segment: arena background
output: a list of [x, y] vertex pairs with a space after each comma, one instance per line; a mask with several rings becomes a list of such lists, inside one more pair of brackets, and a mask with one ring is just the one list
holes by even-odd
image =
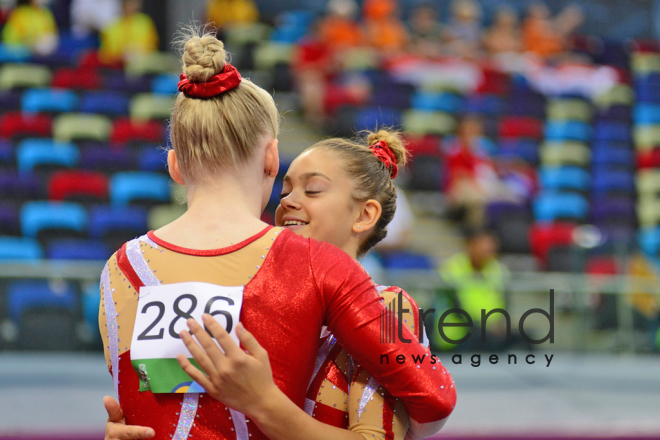
[[[404, 28], [411, 38], [396, 48], [380, 46], [378, 38], [331, 51], [319, 31], [333, 6], [345, 11], [347, 2], [258, 0], [258, 21], [222, 25], [220, 32], [240, 72], [273, 93], [282, 115], [280, 180], [293, 157], [324, 136], [346, 136], [384, 124], [405, 130], [413, 162], [398, 180], [410, 208], [390, 243], [372, 255], [368, 264], [376, 280], [405, 287], [423, 307], [447, 308], [456, 292], [438, 268], [466, 247], [463, 230], [476, 224], [469, 214], [473, 206], [451, 191], [458, 125], [470, 117], [478, 122], [479, 162], [496, 172], [488, 178], [504, 191], [477, 201], [482, 216], [475, 222], [498, 238], [498, 261], [511, 271], [502, 294], [515, 326], [526, 309], [547, 308], [550, 289], [555, 291], [554, 341], [534, 346], [535, 364], [525, 363], [526, 348], [484, 349], [478, 367], [472, 356], [476, 351], [437, 345], [439, 356], [456, 380], [458, 407], [438, 438], [660, 438], [660, 343], [658, 297], [660, 186], [660, 2], [648, 0], [548, 1], [550, 30], [562, 27], [561, 14], [570, 11], [577, 24], [564, 34], [548, 36], [557, 46], [540, 54], [522, 44], [510, 52], [484, 46], [480, 36], [491, 29], [498, 11], [506, 5], [523, 21], [532, 1], [399, 1], [384, 29]], [[168, 178], [162, 147], [167, 147], [167, 120], [181, 69], [170, 43], [180, 23], [206, 22], [211, 1], [144, 0], [141, 8], [152, 20], [158, 36], [158, 51], [111, 59], [100, 52], [98, 31], [85, 36], [71, 31], [76, 21], [70, 12], [76, 1], [45, 1], [59, 28], [53, 45], [10, 45], [4, 29], [0, 54], [0, 439], [102, 439], [106, 416], [100, 399], [114, 393], [98, 332], [98, 277], [105, 261], [121, 242], [171, 221], [182, 213], [181, 192]], [[436, 13], [436, 30], [416, 39], [412, 16], [421, 5]], [[465, 3], [479, 39], [460, 34], [453, 3]], [[388, 7], [389, 1], [360, 1], [346, 20], [368, 29], [367, 3]], [[548, 322], [536, 314], [525, 322], [532, 335], [547, 334]], [[12, 1], [2, 1], [2, 26], [11, 22]], [[279, 191], [277, 185], [264, 218], [271, 222]], [[487, 360], [495, 352], [501, 356], [497, 366]], [[506, 363], [508, 354], [517, 354], [517, 365]], [[461, 365], [451, 362], [455, 353], [464, 355]], [[32, 41], [38, 26], [21, 38]], [[548, 367], [543, 355], [554, 356]]]

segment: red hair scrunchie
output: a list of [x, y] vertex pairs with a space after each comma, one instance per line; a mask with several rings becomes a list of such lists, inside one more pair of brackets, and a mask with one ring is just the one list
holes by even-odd
[[212, 76], [208, 81], [199, 83], [189, 81], [187, 77], [183, 72], [180, 76], [180, 80], [178, 83], [178, 91], [183, 92], [189, 96], [197, 98], [209, 98], [220, 94], [235, 88], [239, 85], [242, 79], [240, 73], [233, 65], [226, 63], [222, 72]]
[[374, 144], [369, 147], [377, 158], [382, 161], [390, 172], [390, 178], [393, 179], [398, 175], [398, 168], [397, 164], [396, 157], [385, 141], [381, 140]]

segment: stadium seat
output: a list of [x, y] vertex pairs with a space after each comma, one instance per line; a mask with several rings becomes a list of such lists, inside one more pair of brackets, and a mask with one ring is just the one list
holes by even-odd
[[112, 126], [110, 119], [106, 116], [94, 114], [76, 113], [59, 115], [53, 122], [53, 137], [58, 140], [62, 141], [85, 140], [91, 140], [103, 142], [108, 140]]
[[147, 76], [130, 76], [125, 74], [123, 70], [117, 70], [104, 73], [103, 80], [103, 89], [116, 91], [122, 93], [132, 94], [141, 93], [148, 93], [151, 89], [151, 78]]
[[8, 45], [0, 43], [0, 63], [5, 63], [9, 64], [12, 63], [25, 63], [29, 61], [32, 56], [31, 51], [27, 47], [12, 45]]
[[655, 226], [660, 224], [660, 201], [654, 196], [645, 196], [638, 199], [636, 212], [640, 226]]
[[153, 52], [151, 53], [144, 53], [136, 57], [132, 57], [126, 62], [125, 71], [128, 76], [139, 76], [165, 74], [180, 72], [180, 60], [175, 54], [168, 52]]
[[583, 100], [573, 99], [556, 99], [548, 101], [546, 115], [548, 120], [559, 121], [575, 121], [590, 122], [592, 115], [592, 109], [590, 104]]
[[104, 173], [85, 171], [74, 170], [76, 171], [62, 171], [52, 174], [48, 186], [49, 199], [52, 201], [95, 202], [102, 202], [108, 200], [108, 180]]
[[[151, 230], [156, 230], [175, 220], [185, 213], [186, 209], [185, 205], [171, 204], [169, 205], [161, 205], [152, 207], [148, 213], [148, 228]], [[277, 195], [279, 200], [279, 192], [272, 192]]]
[[125, 171], [135, 169], [135, 160], [131, 151], [124, 148], [101, 148], [96, 145], [88, 145], [82, 147], [82, 156], [80, 162], [81, 169], [109, 172]]
[[164, 127], [162, 123], [158, 121], [132, 121], [129, 119], [119, 119], [114, 122], [110, 139], [112, 143], [124, 144], [134, 142], [161, 143], [164, 139]]
[[10, 201], [3, 200], [0, 204], [0, 235], [12, 235], [10, 236], [20, 235], [20, 225], [17, 204]]
[[655, 125], [637, 125], [634, 129], [634, 141], [636, 150], [646, 151], [654, 148], [660, 145], [660, 124]]
[[444, 112], [430, 112], [411, 109], [404, 111], [402, 119], [403, 121], [403, 130], [414, 135], [424, 135], [428, 134], [445, 135], [453, 133], [456, 123], [454, 117]]
[[124, 116], [128, 114], [129, 101], [127, 97], [120, 93], [115, 91], [102, 91], [100, 92], [88, 92], [82, 95], [80, 107], [80, 112], [85, 113], [97, 113], [113, 117], [116, 116]]
[[113, 175], [110, 181], [110, 193], [111, 203], [115, 206], [120, 207], [129, 205], [131, 203], [168, 203], [170, 200], [170, 185], [167, 177], [160, 174], [145, 172], [123, 172]]
[[624, 224], [630, 224], [634, 225], [636, 218], [635, 202], [630, 198], [616, 197], [618, 198], [596, 198], [591, 200], [591, 212], [590, 216], [594, 223], [601, 224], [609, 223]]
[[597, 195], [609, 195], [613, 194], [634, 195], [635, 189], [635, 184], [633, 174], [627, 171], [611, 170], [607, 170], [602, 172], [593, 173], [592, 178], [592, 194]]
[[472, 113], [495, 116], [500, 114], [504, 111], [506, 106], [504, 101], [501, 97], [494, 95], [478, 95], [469, 95], [463, 104], [462, 111], [465, 113]]
[[607, 92], [596, 95], [593, 99], [595, 104], [601, 109], [605, 109], [613, 107], [623, 107], [627, 108], [629, 114], [630, 106], [634, 103], [635, 97], [635, 92], [628, 84], [619, 83], [612, 87]]
[[43, 259], [44, 255], [41, 246], [38, 241], [32, 238], [24, 237], [4, 236], [0, 236], [0, 260], [27, 260], [31, 261]]
[[382, 259], [385, 269], [392, 270], [431, 270], [436, 268], [433, 260], [430, 256], [422, 254], [414, 253], [407, 251], [396, 251], [392, 252], [389, 252], [382, 255]]
[[379, 85], [375, 86], [375, 90], [372, 90], [372, 95], [368, 104], [373, 107], [389, 107], [401, 110], [410, 108], [411, 104], [411, 97], [414, 91], [414, 87], [408, 84], [403, 84], [394, 82], [390, 82], [387, 84]]
[[171, 115], [171, 111], [174, 101], [172, 95], [164, 95], [149, 93], [145, 93], [136, 95], [131, 99], [129, 113], [132, 120], [143, 121], [154, 119], [169, 119]]
[[157, 76], [152, 79], [151, 88], [151, 92], [155, 94], [170, 95], [168, 96], [175, 95], [178, 91], [179, 75], [173, 74], [168, 74], [166, 75], [161, 75]]
[[635, 106], [633, 113], [633, 120], [636, 124], [645, 125], [649, 125], [660, 124], [660, 104], [640, 103]]
[[649, 194], [653, 195], [660, 193], [660, 170], [642, 170], [637, 173], [636, 178], [636, 186], [637, 190], [640, 195]]
[[640, 250], [645, 254], [649, 256], [657, 257], [660, 251], [660, 227], [655, 226], [653, 227], [645, 227], [640, 229], [638, 233], [638, 242]]
[[62, 68], [54, 73], [51, 85], [58, 88], [80, 90], [99, 90], [102, 86], [102, 77], [95, 69], [87, 68]]
[[523, 138], [538, 139], [542, 137], [543, 131], [543, 127], [542, 122], [535, 118], [519, 116], [509, 116], [503, 118], [500, 123], [499, 134], [501, 138]]
[[627, 167], [632, 167], [635, 163], [635, 155], [633, 150], [626, 148], [598, 148], [594, 145], [592, 148], [592, 153], [591, 162], [594, 166], [611, 164], [616, 165], [621, 165]]
[[548, 191], [543, 191], [533, 202], [534, 219], [539, 222], [554, 222], [552, 221], [567, 219], [579, 221], [585, 220], [589, 211], [589, 203], [584, 197], [576, 193], [571, 193]]
[[14, 147], [12, 142], [7, 140], [0, 140], [0, 165], [11, 165], [15, 164], [15, 154]]
[[4, 111], [16, 111], [21, 109], [21, 99], [22, 93], [18, 90], [0, 90], [0, 108]]
[[359, 110], [356, 114], [354, 122], [352, 125], [356, 131], [367, 130], [373, 130], [383, 125], [393, 127], [400, 126], [402, 117], [400, 111], [393, 108], [372, 107], [368, 107]]
[[28, 89], [22, 93], [21, 107], [24, 112], [39, 113], [37, 112], [56, 113], [71, 112], [76, 110], [78, 106], [78, 97], [72, 90], [52, 89]]
[[594, 141], [611, 141], [628, 143], [631, 139], [631, 126], [629, 122], [598, 121], [594, 126]]
[[441, 111], [449, 113], [456, 113], [460, 111], [464, 104], [464, 98], [456, 94], [444, 92], [431, 92], [419, 90], [412, 96], [411, 103], [411, 107], [414, 109], [426, 111]]
[[511, 216], [507, 214], [498, 218], [492, 222], [492, 228], [499, 240], [500, 244], [500, 251], [503, 253], [522, 254], [526, 254], [530, 253], [529, 231], [532, 224], [531, 219], [525, 215], [521, 216]]
[[631, 120], [631, 107], [628, 105], [622, 105], [614, 105], [602, 108], [598, 107], [595, 114], [595, 120], [598, 121], [627, 122]]
[[165, 173], [168, 173], [167, 160], [168, 151], [158, 146], [148, 146], [143, 148], [142, 148], [138, 155], [138, 168], [143, 171], [149, 171]]
[[8, 171], [0, 173], [0, 193], [5, 200], [9, 199], [23, 201], [45, 197], [44, 187], [40, 176], [34, 175], [26, 175], [20, 174], [16, 171]]
[[30, 201], [24, 204], [21, 209], [20, 216], [22, 232], [24, 236], [38, 239], [42, 242], [47, 242], [54, 238], [67, 237], [71, 237], [75, 238], [83, 236], [87, 229], [88, 219], [87, 213], [81, 205], [69, 202]]
[[270, 71], [277, 63], [283, 63], [290, 64], [292, 60], [294, 46], [289, 43], [283, 43], [270, 41], [261, 43], [255, 48], [254, 57], [255, 67], [259, 70]]
[[591, 139], [592, 133], [592, 129], [590, 125], [583, 122], [575, 121], [548, 121], [545, 128], [545, 136], [547, 140], [556, 141], [577, 140], [575, 141], [587, 142]]
[[69, 283], [61, 281], [26, 280], [13, 282], [7, 287], [7, 301], [9, 318], [19, 326], [19, 336], [17, 340], [17, 347], [22, 349], [41, 350], [63, 350], [68, 351], [74, 349], [76, 345], [75, 328], [76, 321], [75, 316], [78, 312], [78, 302], [74, 287]]
[[529, 139], [504, 139], [499, 144], [497, 157], [517, 157], [524, 160], [529, 163], [534, 165], [539, 162], [539, 146], [537, 141]]
[[529, 231], [530, 245], [532, 254], [542, 261], [546, 261], [548, 251], [551, 247], [558, 246], [564, 246], [573, 244], [573, 232], [576, 226], [570, 223], [559, 222], [555, 223], [537, 223], [532, 225]]
[[434, 155], [416, 154], [408, 167], [410, 179], [406, 186], [411, 190], [430, 191], [438, 191], [442, 189], [443, 169], [443, 163], [438, 154]]
[[482, 80], [476, 91], [482, 94], [504, 95], [508, 92], [509, 78], [509, 74], [500, 71], [488, 68], [483, 68], [482, 72], [483, 72]]
[[251, 43], [257, 43], [264, 40], [268, 40], [271, 31], [271, 27], [264, 23], [235, 23], [231, 24], [227, 24], [223, 29], [225, 37], [224, 39], [227, 44], [232, 47], [240, 46], [244, 46]]
[[5, 64], [0, 67], [0, 88], [5, 90], [17, 88], [47, 87], [51, 80], [51, 72], [47, 67], [35, 64]]
[[141, 235], [147, 231], [147, 212], [144, 208], [135, 206], [125, 207], [97, 206], [90, 209], [89, 233], [90, 237], [103, 240], [112, 249], [118, 249], [124, 242]]
[[589, 189], [591, 178], [590, 173], [581, 168], [569, 166], [553, 167], [542, 166], [539, 171], [539, 178], [542, 189], [547, 190], [573, 190], [585, 192]]
[[420, 155], [434, 156], [440, 158], [442, 157], [441, 143], [441, 139], [439, 136], [431, 135], [418, 136], [404, 135], [405, 141], [407, 145], [407, 149], [413, 158]]
[[546, 100], [545, 96], [539, 93], [528, 91], [514, 91], [509, 97], [509, 104], [507, 110], [508, 114], [514, 117], [529, 117], [537, 119], [545, 119], [546, 107]]
[[583, 272], [586, 264], [586, 257], [584, 251], [576, 246], [555, 246], [548, 249], [547, 262], [547, 271], [560, 272], [579, 273]]
[[100, 302], [101, 301], [99, 285], [96, 283], [91, 283], [82, 291], [81, 301], [83, 317], [83, 320], [88, 332], [91, 337], [89, 341], [97, 347], [101, 339], [100, 333], [98, 330], [98, 321]]
[[557, 141], [544, 142], [540, 150], [541, 163], [546, 166], [552, 166], [573, 165], [581, 167], [588, 167], [591, 161], [592, 152], [586, 144], [580, 142], [572, 141], [559, 142]]
[[113, 252], [105, 242], [99, 240], [77, 239], [61, 239], [51, 241], [47, 246], [46, 254], [48, 259], [71, 260], [97, 260], [106, 261], [111, 257]]
[[69, 142], [60, 142], [49, 139], [25, 139], [18, 144], [17, 153], [17, 163], [18, 169], [21, 174], [28, 174], [39, 168], [45, 168], [49, 170], [55, 168], [74, 168], [78, 162], [80, 157], [80, 153], [76, 145]]
[[52, 120], [50, 116], [37, 114], [38, 115], [24, 114], [17, 112], [6, 112], [0, 116], [0, 138], [5, 139], [19, 139], [27, 137], [51, 137], [52, 131]]

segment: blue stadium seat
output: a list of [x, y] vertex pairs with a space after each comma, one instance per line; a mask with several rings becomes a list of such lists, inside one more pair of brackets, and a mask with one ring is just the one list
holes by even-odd
[[92, 283], [84, 290], [81, 299], [83, 318], [85, 324], [94, 336], [95, 339], [100, 340], [100, 334], [98, 330], [98, 323], [100, 300], [100, 291], [98, 283]]
[[503, 157], [518, 157], [523, 159], [531, 164], [537, 164], [539, 161], [539, 146], [537, 141], [526, 139], [512, 139], [508, 140], [504, 140], [499, 143], [499, 151], [498, 156]]
[[283, 182], [282, 180], [278, 178], [279, 179], [275, 179], [272, 192], [271, 191], [271, 195], [269, 199], [269, 204], [275, 205], [276, 206], [279, 204], [280, 196], [283, 186]]
[[81, 97], [80, 111], [86, 113], [97, 113], [112, 116], [118, 116], [127, 115], [129, 112], [129, 99], [124, 95], [115, 91], [105, 91], [103, 92], [87, 92]]
[[110, 258], [113, 252], [106, 243], [98, 240], [76, 239], [61, 239], [50, 242], [47, 247], [47, 258], [52, 259], [77, 260], [100, 260], [104, 261]]
[[140, 170], [144, 171], [163, 172], [168, 173], [167, 162], [167, 151], [156, 145], [145, 147], [139, 152], [138, 161], [138, 166]]
[[0, 201], [0, 235], [6, 235], [16, 236], [20, 235], [20, 227], [17, 203], [2, 200], [4, 201]]
[[660, 227], [648, 227], [640, 228], [638, 235], [638, 242], [639, 246], [643, 253], [649, 256], [653, 257], [657, 259], [660, 251]]
[[52, 309], [57, 308], [75, 312], [78, 308], [77, 300], [74, 288], [71, 284], [63, 282], [50, 282], [43, 280], [26, 280], [11, 282], [7, 288], [7, 296], [8, 314], [10, 319], [15, 322], [20, 322], [24, 312], [31, 309], [40, 308], [45, 308]]
[[430, 270], [436, 268], [432, 258], [427, 255], [414, 253], [406, 251], [397, 251], [395, 252], [389, 252], [383, 255], [382, 256], [383, 264], [386, 269], [390, 269], [413, 270], [417, 269], [422, 270]]
[[401, 113], [398, 109], [378, 107], [368, 107], [359, 110], [356, 114], [354, 124], [355, 130], [373, 130], [377, 127], [384, 125], [393, 127], [400, 126], [401, 122]]
[[601, 141], [630, 142], [631, 138], [631, 127], [630, 123], [626, 122], [600, 121], [595, 124], [594, 131], [594, 141]]
[[452, 93], [440, 93], [426, 92], [420, 90], [413, 95], [411, 100], [412, 108], [420, 110], [437, 111], [442, 111], [450, 113], [456, 113], [463, 108], [464, 99], [460, 96]]
[[81, 235], [87, 230], [88, 218], [87, 213], [81, 205], [76, 203], [66, 202], [31, 201], [24, 204], [20, 212], [22, 234], [27, 237], [38, 238], [41, 231], [50, 229], [70, 231], [75, 235]]
[[178, 89], [179, 75], [160, 75], [153, 78], [151, 85], [151, 90], [153, 93], [160, 94], [172, 95], [178, 93]]
[[383, 86], [375, 86], [369, 101], [370, 106], [379, 107], [390, 107], [400, 109], [406, 109], [410, 107], [411, 97], [414, 91], [414, 87], [408, 84], [397, 83], [393, 81], [383, 81]]
[[7, 45], [0, 43], [0, 63], [21, 63], [28, 62], [32, 55], [31, 51], [26, 47], [11, 45]]
[[589, 141], [592, 135], [592, 129], [590, 125], [583, 122], [575, 121], [551, 121], [546, 124], [545, 131], [545, 136], [547, 140], [554, 140], [558, 141], [567, 140], [576, 140], [584, 142]]
[[627, 171], [613, 170], [604, 170], [592, 174], [592, 195], [605, 195], [611, 193], [617, 193], [634, 194], [635, 190], [635, 183], [633, 174]]
[[504, 101], [501, 97], [494, 95], [469, 95], [465, 101], [462, 109], [464, 113], [475, 113], [487, 115], [500, 115], [505, 109], [506, 105]]
[[9, 141], [5, 140], [0, 140], [0, 164], [12, 164], [15, 159], [14, 154], [15, 156], [13, 144]]
[[89, 170], [97, 170], [107, 172], [125, 171], [136, 168], [135, 161], [132, 152], [126, 148], [111, 148], [106, 145], [101, 147], [91, 144], [82, 147], [82, 156], [80, 162], [80, 167]]
[[540, 222], [550, 222], [561, 219], [585, 220], [589, 211], [589, 203], [584, 197], [576, 193], [563, 193], [551, 191], [543, 191], [533, 202], [533, 208], [534, 218]]
[[0, 260], [38, 260], [43, 258], [43, 251], [38, 241], [34, 239], [25, 237], [16, 237], [0, 236]]
[[89, 235], [93, 238], [104, 239], [109, 235], [115, 233], [123, 234], [131, 238], [144, 233], [147, 229], [147, 221], [148, 215], [146, 209], [139, 207], [123, 207], [97, 206], [90, 209]]
[[50, 139], [33, 138], [21, 141], [17, 150], [17, 161], [18, 169], [21, 174], [29, 174], [37, 167], [41, 166], [74, 168], [78, 162], [80, 157], [80, 152], [75, 144], [67, 142], [61, 142]]
[[596, 166], [605, 165], [623, 165], [629, 167], [634, 165], [635, 159], [634, 151], [627, 148], [619, 148], [615, 147], [605, 148], [596, 148], [595, 143], [592, 149], [592, 165]]
[[591, 179], [588, 172], [582, 168], [566, 166], [564, 167], [542, 167], [539, 171], [541, 186], [544, 190], [569, 190], [588, 191]]
[[29, 89], [23, 92], [21, 100], [21, 107], [24, 112], [30, 112], [34, 113], [41, 112], [55, 113], [70, 112], [77, 110], [79, 103], [79, 99], [75, 92], [70, 90], [58, 89]]
[[33, 199], [42, 198], [46, 197], [45, 185], [41, 176], [37, 175], [28, 175], [20, 174], [12, 170], [8, 171], [0, 172], [0, 193], [4, 199], [11, 199], [23, 201]]
[[660, 124], [660, 104], [644, 103], [639, 103], [635, 108], [633, 112], [633, 120], [636, 124], [645, 125]]
[[611, 198], [599, 198], [591, 199], [591, 218], [596, 223], [602, 224], [609, 221], [610, 223], [619, 225], [623, 223], [634, 224], [636, 219], [635, 203], [632, 198]]
[[168, 203], [170, 200], [170, 188], [169, 179], [164, 175], [148, 172], [129, 172], [116, 173], [110, 180], [110, 193], [111, 203], [115, 206], [125, 206], [135, 201], [144, 201], [160, 203]]

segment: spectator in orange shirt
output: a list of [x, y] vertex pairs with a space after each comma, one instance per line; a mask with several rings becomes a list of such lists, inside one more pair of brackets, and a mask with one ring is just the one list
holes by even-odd
[[327, 15], [320, 23], [320, 38], [333, 49], [338, 49], [358, 46], [363, 43], [363, 36], [359, 24], [355, 19], [360, 8], [354, 0], [329, 0], [327, 7]]
[[366, 0], [364, 4], [363, 10], [365, 21], [366, 37], [368, 44], [378, 49], [389, 52], [399, 52], [404, 50], [408, 39], [406, 30], [403, 24], [397, 15], [397, 4], [395, 0]]
[[523, 43], [525, 51], [533, 53], [541, 57], [548, 57], [556, 55], [562, 52], [562, 46], [561, 37], [555, 26], [551, 18], [549, 9], [545, 4], [539, 2], [530, 6], [528, 10], [528, 14], [523, 26]]

